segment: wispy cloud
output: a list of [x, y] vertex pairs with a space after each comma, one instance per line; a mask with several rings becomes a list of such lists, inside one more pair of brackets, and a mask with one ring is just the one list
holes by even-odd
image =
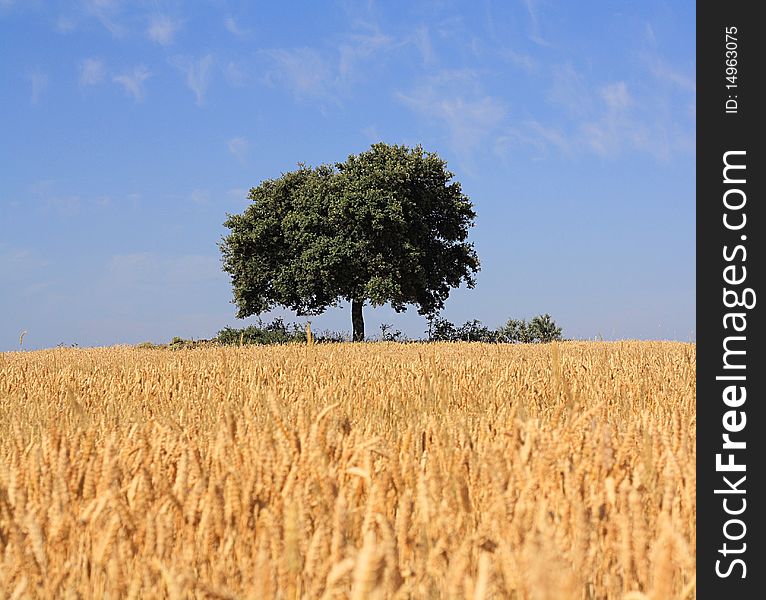
[[121, 7], [121, 0], [82, 0], [82, 7], [85, 13], [94, 18], [115, 37], [120, 37], [124, 34], [125, 30], [123, 26], [119, 21], [119, 15]]
[[498, 155], [503, 156], [507, 155], [512, 148], [518, 147], [535, 149], [540, 159], [550, 148], [570, 157], [573, 157], [576, 142], [563, 131], [555, 126], [545, 125], [535, 119], [522, 121], [510, 127], [496, 139], [495, 150]]
[[531, 26], [529, 37], [535, 43], [542, 46], [550, 46], [550, 44], [541, 34], [541, 27], [539, 11], [539, 0], [524, 0], [524, 3], [527, 9], [528, 14], [530, 18]]
[[[39, 273], [49, 266], [49, 261], [32, 250], [26, 248], [14, 247], [8, 245], [0, 242], [0, 279], [9, 284], [12, 283], [28, 282], [39, 275]], [[13, 290], [14, 286], [9, 285], [7, 290]]]
[[568, 63], [554, 66], [552, 70], [552, 81], [551, 88], [548, 94], [548, 100], [555, 105], [564, 109], [570, 116], [581, 117], [588, 114], [593, 109], [592, 87], [569, 61]]
[[77, 24], [75, 19], [70, 16], [65, 15], [61, 15], [56, 19], [55, 26], [55, 30], [59, 33], [66, 34], [71, 32], [75, 29]]
[[693, 147], [693, 133], [685, 131], [674, 122], [674, 117], [659, 108], [664, 100], [645, 93], [640, 100], [634, 97], [627, 82], [617, 81], [597, 87], [596, 96], [597, 100], [588, 115], [576, 122], [576, 128], [572, 134], [582, 148], [605, 158], [612, 158], [620, 155], [626, 151], [637, 151], [648, 154], [661, 161], [668, 161], [676, 150], [687, 151]]
[[262, 51], [263, 55], [269, 58], [273, 68], [268, 71], [266, 80], [270, 83], [284, 86], [300, 99], [312, 98], [335, 102], [348, 93], [351, 86], [369, 78], [374, 63], [380, 65], [379, 57], [386, 51], [397, 46], [394, 39], [380, 31], [377, 26], [359, 22], [355, 32], [341, 36], [333, 50], [321, 52], [316, 49], [308, 47], [271, 49]]
[[362, 134], [368, 142], [372, 143], [376, 143], [382, 141], [382, 137], [375, 125], [370, 125], [361, 129]]
[[696, 81], [693, 75], [687, 74], [682, 71], [677, 69], [667, 62], [657, 57], [651, 61], [651, 72], [657, 79], [663, 82], [669, 83], [687, 92], [696, 93]]
[[423, 64], [427, 66], [434, 64], [436, 60], [436, 56], [431, 39], [429, 28], [425, 26], [420, 26], [412, 33], [411, 41], [419, 51], [421, 58]]
[[304, 98], [308, 97], [329, 99], [334, 97], [332, 90], [333, 73], [330, 64], [315, 49], [303, 48], [266, 50], [264, 52], [271, 60], [275, 68], [267, 74], [267, 78], [272, 83], [285, 85], [297, 98]]
[[126, 92], [132, 96], [138, 102], [143, 101], [145, 95], [144, 86], [145, 81], [152, 75], [146, 66], [140, 65], [134, 68], [132, 72], [120, 74], [113, 77], [113, 81], [122, 85]]
[[424, 117], [441, 123], [447, 130], [450, 145], [455, 153], [466, 159], [481, 143], [489, 138], [493, 132], [503, 121], [507, 113], [507, 108], [501, 100], [483, 92], [476, 72], [468, 70], [444, 71], [428, 78], [420, 85], [408, 92], [399, 92], [395, 95], [399, 101]]
[[81, 200], [79, 196], [62, 193], [58, 188], [55, 180], [42, 180], [32, 183], [29, 187], [30, 196], [37, 202], [40, 209], [43, 214], [53, 214], [63, 217], [70, 217], [79, 214], [82, 204]]
[[[676, 152], [691, 152], [694, 148], [693, 112], [684, 119], [678, 116], [688, 112], [688, 95], [678, 94], [667, 88], [663, 92], [650, 80], [633, 75], [630, 79], [602, 82], [595, 81], [569, 62], [552, 68], [550, 74], [551, 82], [546, 98], [555, 111], [535, 113], [532, 117], [504, 126], [495, 146], [497, 153], [504, 156], [514, 147], [531, 147], [542, 157], [547, 151], [554, 151], [573, 158], [583, 154], [595, 154], [604, 158], [614, 158], [626, 152], [638, 152], [649, 155], [660, 161], [670, 160]], [[692, 84], [681, 76], [673, 86], [692, 92]]]
[[167, 46], [172, 44], [176, 35], [181, 28], [182, 22], [167, 15], [157, 14], [151, 17], [147, 31], [147, 34], [151, 40], [163, 46]]
[[105, 66], [103, 61], [99, 59], [89, 58], [81, 62], [79, 68], [79, 85], [83, 87], [98, 85], [104, 80], [105, 74]]
[[243, 137], [235, 137], [227, 140], [227, 145], [229, 152], [241, 162], [243, 162], [249, 148], [249, 143], [247, 139]]
[[633, 101], [628, 91], [627, 84], [623, 81], [608, 84], [602, 87], [599, 92], [609, 111], [614, 113], [626, 110]]
[[171, 60], [171, 64], [182, 71], [185, 75], [186, 79], [186, 83], [190, 90], [194, 93], [197, 105], [202, 106], [205, 102], [205, 96], [210, 82], [211, 68], [213, 64], [213, 57], [209, 54], [196, 61], [186, 57], [176, 57]]
[[392, 46], [393, 42], [392, 38], [384, 34], [373, 26], [368, 33], [358, 33], [349, 35], [345, 41], [340, 45], [339, 50], [340, 55], [338, 68], [341, 78], [348, 79], [355, 75], [357, 67], [364, 61], [381, 51]]
[[49, 83], [48, 75], [42, 71], [36, 69], [29, 74], [29, 78], [31, 86], [31, 93], [30, 100], [32, 104], [38, 104]]
[[503, 59], [507, 60], [516, 66], [528, 72], [532, 72], [538, 69], [538, 62], [533, 57], [528, 54], [517, 52], [509, 48], [506, 48], [500, 51], [500, 55]]
[[238, 37], [246, 37], [252, 34], [250, 30], [241, 26], [233, 16], [229, 15], [224, 18], [224, 25], [227, 30], [234, 35]]
[[613, 157], [630, 148], [649, 152], [664, 161], [669, 157], [670, 149], [662, 124], [656, 121], [649, 121], [631, 110], [633, 100], [625, 81], [604, 84], [598, 91], [603, 107], [594, 117], [581, 123], [579, 128], [584, 143], [588, 149], [603, 157]]
[[651, 23], [646, 23], [644, 39], [645, 46], [640, 56], [650, 73], [662, 84], [668, 84], [683, 92], [696, 93], [696, 81], [693, 66], [689, 65], [684, 69], [672, 64], [669, 60], [660, 53], [658, 38]]
[[240, 64], [232, 61], [228, 63], [224, 71], [224, 76], [229, 84], [235, 87], [240, 87], [245, 84], [247, 77], [246, 72]]

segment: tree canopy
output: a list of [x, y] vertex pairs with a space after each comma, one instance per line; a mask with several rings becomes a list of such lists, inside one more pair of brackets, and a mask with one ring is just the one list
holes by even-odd
[[420, 315], [433, 315], [442, 308], [451, 290], [463, 283], [472, 288], [480, 264], [472, 243], [466, 241], [476, 215], [472, 205], [438, 154], [404, 146], [377, 143], [367, 151], [349, 157], [345, 162], [311, 168], [304, 165], [249, 190], [251, 203], [241, 215], [228, 215], [225, 225], [231, 232], [220, 241], [224, 270], [230, 274], [238, 318], [263, 313], [280, 304], [302, 315], [318, 314], [346, 299], [352, 306], [353, 340], [364, 339], [363, 304], [378, 306], [389, 303], [399, 313], [409, 304], [417, 305]]

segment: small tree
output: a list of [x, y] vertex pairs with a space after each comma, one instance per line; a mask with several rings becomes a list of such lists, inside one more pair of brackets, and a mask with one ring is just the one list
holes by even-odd
[[485, 326], [478, 319], [471, 320], [458, 327], [446, 319], [440, 318], [435, 318], [430, 321], [428, 333], [431, 341], [460, 341], [494, 343], [498, 340], [498, 333]]
[[346, 299], [351, 305], [354, 342], [364, 339], [363, 307], [366, 302], [376, 307], [388, 303], [399, 313], [409, 304], [417, 305], [420, 314], [431, 315], [442, 308], [450, 290], [464, 283], [473, 288], [480, 265], [472, 244], [465, 241], [475, 216], [472, 205], [438, 155], [416, 148], [379, 143], [342, 163], [311, 168], [304, 166], [250, 190], [251, 205], [240, 215], [230, 215], [224, 225], [232, 231], [221, 242], [224, 270], [230, 273], [238, 318], [264, 312], [279, 304], [303, 315], [318, 314]]
[[537, 316], [530, 321], [529, 328], [529, 334], [533, 341], [538, 341], [541, 343], [547, 343], [561, 339], [562, 329], [555, 324], [550, 315], [546, 314], [545, 315]]
[[498, 340], [507, 343], [527, 343], [532, 340], [528, 340], [528, 327], [525, 320], [509, 319], [506, 323], [498, 329]]
[[497, 333], [481, 323], [481, 321], [474, 319], [465, 323], [456, 330], [456, 339], [461, 341], [492, 343], [497, 342]]
[[386, 323], [381, 323], [379, 327], [381, 332], [381, 340], [388, 342], [398, 342], [403, 341], [406, 339], [400, 330], [394, 329], [394, 325]]
[[547, 343], [552, 341], [561, 339], [562, 328], [558, 327], [549, 314], [533, 317], [529, 323], [524, 320], [509, 319], [503, 326], [498, 329], [497, 334], [498, 341], [509, 343]]
[[455, 325], [446, 319], [434, 315], [429, 320], [429, 326], [428, 330], [429, 340], [434, 341], [454, 341], [457, 335], [457, 331]]

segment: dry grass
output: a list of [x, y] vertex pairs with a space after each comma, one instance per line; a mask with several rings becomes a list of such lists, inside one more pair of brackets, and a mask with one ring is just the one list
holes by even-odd
[[321, 346], [184, 350], [72, 349], [0, 354], [0, 598], [432, 598], [546, 600], [611, 598], [665, 600], [695, 597], [695, 346], [687, 344], [630, 342], [533, 346], [350, 344]]

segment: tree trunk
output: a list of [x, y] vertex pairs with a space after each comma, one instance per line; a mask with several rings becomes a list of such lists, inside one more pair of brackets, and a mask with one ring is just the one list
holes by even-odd
[[353, 342], [363, 341], [365, 336], [364, 327], [364, 322], [362, 308], [365, 301], [353, 299], [352, 302], [352, 315], [353, 337]]

